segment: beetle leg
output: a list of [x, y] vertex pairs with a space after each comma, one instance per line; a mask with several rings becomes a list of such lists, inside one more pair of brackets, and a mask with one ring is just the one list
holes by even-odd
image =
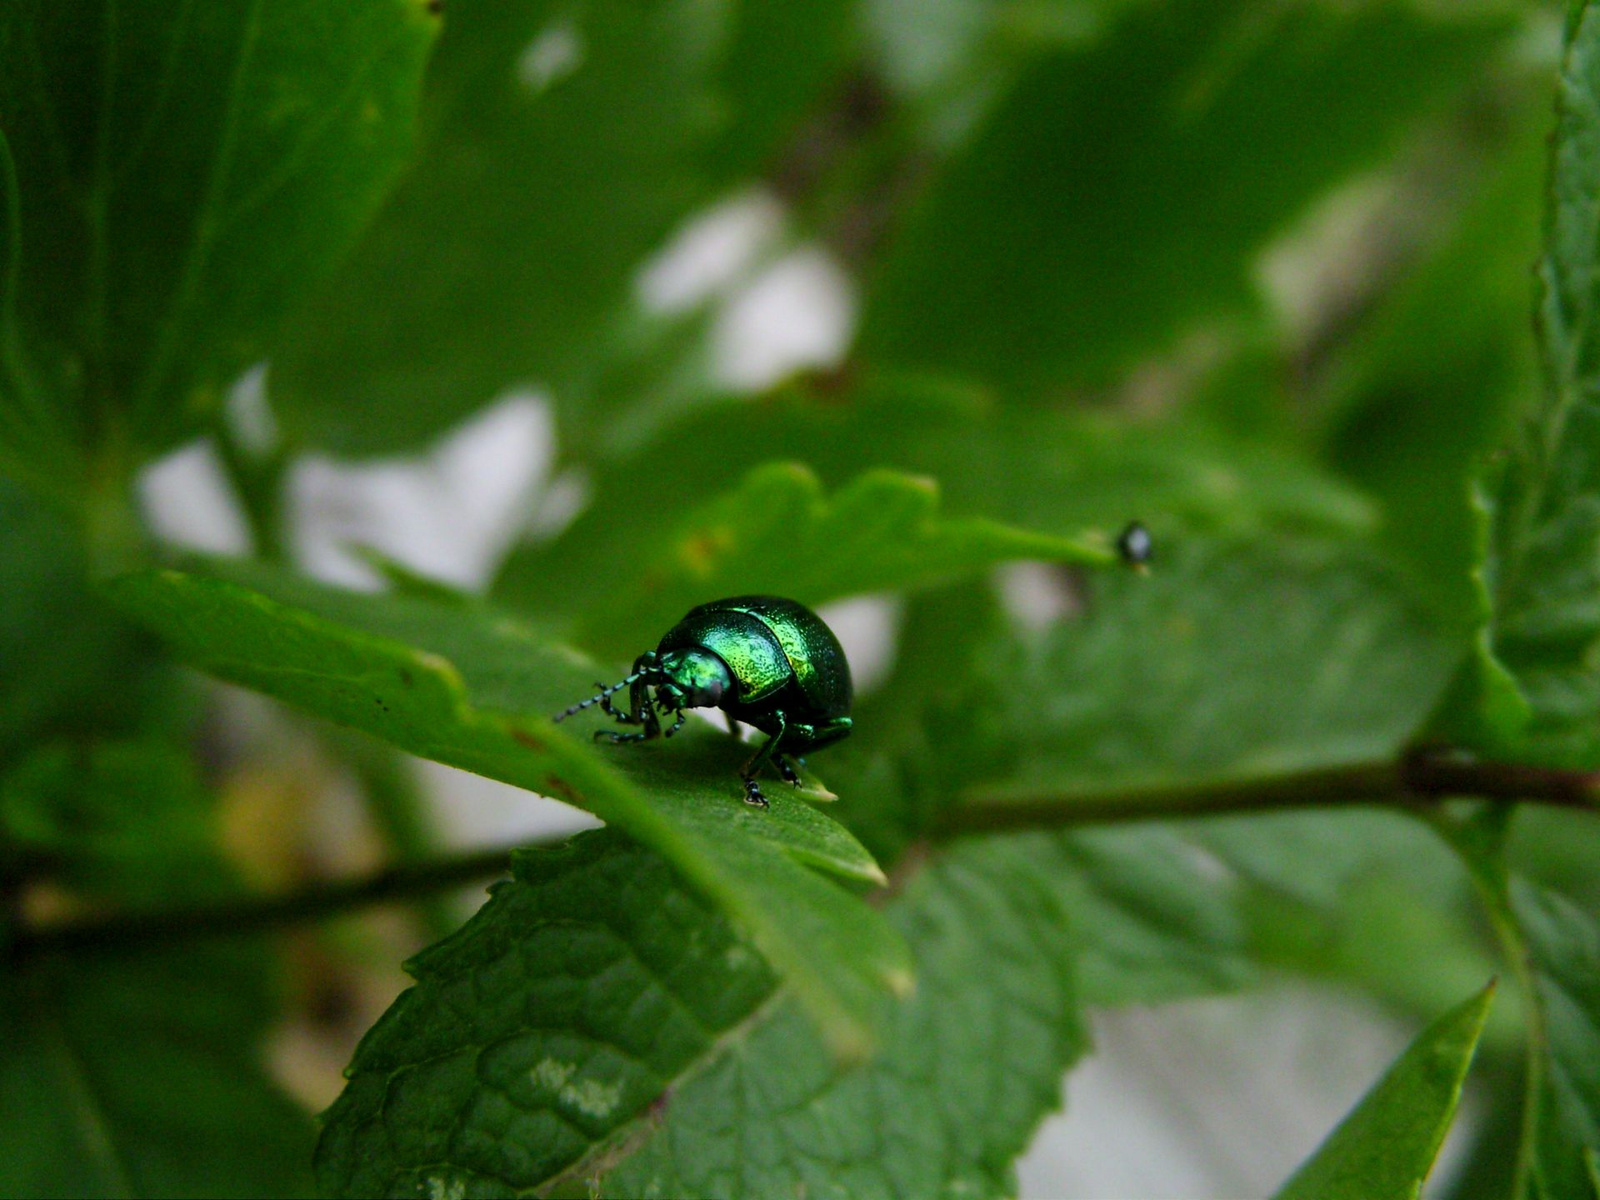
[[794, 787], [798, 788], [801, 782], [794, 766], [787, 755], [773, 755], [773, 760], [781, 776]]
[[847, 716], [833, 719], [811, 727], [808, 750], [816, 750], [843, 739], [852, 731], [852, 719]]
[[[615, 708], [612, 703], [609, 695], [602, 693], [599, 703], [602, 710], [617, 721], [624, 724], [642, 724], [642, 718]], [[603, 689], [604, 685], [599, 685]]]
[[781, 713], [777, 714], [778, 728], [768, 739], [757, 753], [746, 765], [741, 774], [745, 789], [745, 803], [764, 808], [768, 806], [755, 778], [761, 767], [773, 761], [787, 730], [787, 725]]
[[649, 678], [642, 677], [634, 682], [630, 691], [631, 706], [635, 720], [643, 726], [643, 734], [638, 736], [628, 736], [627, 740], [649, 740], [659, 736], [661, 731], [650, 689], [651, 684]]
[[684, 726], [686, 718], [684, 709], [680, 708], [675, 710], [675, 719], [673, 725], [665, 730], [663, 736], [670, 738]]
[[632, 732], [624, 733], [608, 730], [598, 730], [593, 733], [594, 740], [608, 739], [614, 744], [638, 742], [649, 740], [650, 735], [642, 732]]

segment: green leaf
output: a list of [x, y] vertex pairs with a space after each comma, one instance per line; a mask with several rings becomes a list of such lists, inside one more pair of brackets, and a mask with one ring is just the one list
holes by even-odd
[[[995, 672], [996, 660], [1011, 662], [1007, 647], [1014, 636], [987, 583], [974, 581], [913, 597], [906, 605], [892, 676], [858, 703], [855, 714], [863, 735], [839, 745], [829, 776], [845, 795], [867, 797], [866, 805], [841, 806], [841, 816], [885, 862], [908, 853], [964, 788], [1014, 771], [1030, 728], [1019, 720], [1012, 683]], [[1056, 845], [1063, 864], [1056, 886], [1059, 901], [1068, 911], [1078, 948], [1077, 979], [1086, 1005], [1148, 1003], [1235, 988], [1253, 979], [1239, 889], [1183, 831], [1147, 826], [1138, 828], [1089, 830], [1062, 837]]]
[[[859, 707], [859, 725], [875, 734], [842, 745], [829, 779], [843, 794], [869, 796], [872, 808], [842, 814], [886, 861], [965, 805], [980, 828], [984, 804], [1034, 803], [1069, 821], [1078, 802], [1103, 819], [1158, 798], [1172, 813], [1216, 787], [1242, 786], [1288, 773], [1391, 759], [1426, 716], [1458, 652], [1381, 571], [1326, 548], [1170, 542], [1148, 575], [1100, 574], [1076, 595], [1085, 610], [1042, 631], [1014, 631], [953, 594], [928, 596], [910, 604], [894, 676]], [[1343, 812], [1076, 833], [1067, 843], [1072, 883], [1065, 891], [1082, 944], [1081, 979], [1086, 997], [1097, 1003], [1143, 1002], [1240, 986], [1264, 964], [1359, 982], [1391, 999], [1435, 1012], [1441, 986], [1493, 970], [1467, 926], [1465, 880], [1425, 830], [1394, 815]], [[1438, 959], [1438, 970], [1419, 978], [1412, 955], [1420, 942]], [[1396, 877], [1417, 880], [1416, 889], [1383, 888]]]
[[1144, 578], [1112, 573], [1097, 577], [1086, 618], [1058, 623], [996, 668], [1016, 706], [1011, 720], [1030, 751], [1011, 776], [969, 789], [987, 796], [1044, 792], [1069, 797], [1132, 797], [1147, 789], [1182, 788], [1390, 758], [1407, 743], [1446, 683], [1458, 651], [1378, 568], [1329, 547], [1194, 543], [1169, 546], [1157, 569]]
[[[1190, 847], [1211, 855], [1231, 873], [1235, 916], [1247, 928], [1242, 952], [1260, 965], [1362, 990], [1395, 1010], [1423, 1016], [1435, 1013], [1502, 967], [1483, 936], [1470, 880], [1454, 855], [1425, 824], [1402, 812], [1373, 810], [1263, 814], [1192, 823], [1183, 830]], [[1523, 1012], [1516, 991], [1498, 998], [1485, 1040], [1503, 1048], [1520, 1044]]]
[[1588, 768], [1600, 765], [1600, 679], [1592, 665], [1600, 637], [1600, 464], [1600, 375], [1597, 371], [1600, 323], [1594, 316], [1600, 241], [1600, 12], [1585, 3], [1573, 6], [1561, 74], [1546, 219], [1540, 328], [1547, 387], [1546, 403], [1491, 483], [1493, 527], [1485, 574], [1493, 613], [1484, 660], [1469, 668], [1491, 681], [1509, 672], [1527, 701], [1526, 712], [1496, 700], [1482, 681], [1477, 684], [1485, 727], [1479, 746], [1492, 753], [1557, 766]]
[[565, 799], [655, 848], [740, 925], [807, 1003], [841, 1056], [859, 1055], [869, 1044], [871, 1015], [885, 990], [909, 986], [903, 948], [888, 927], [865, 906], [799, 864], [812, 864], [859, 882], [883, 881], [869, 854], [842, 827], [784, 789], [773, 791], [770, 811], [743, 805], [735, 771], [745, 752], [728, 736], [689, 730], [669, 744], [591, 748], [583, 732], [553, 725], [547, 716], [591, 692], [594, 678], [616, 674], [492, 611], [411, 599], [346, 594], [252, 567], [216, 564], [279, 598], [224, 580], [168, 571], [125, 576], [107, 588], [115, 602], [170, 640], [180, 655], [213, 674], [265, 692], [328, 719], [364, 730], [412, 753]]
[[1016, 1194], [1011, 1166], [1042, 1117], [1059, 1103], [1061, 1074], [1086, 1046], [1073, 983], [1073, 939], [1056, 887], [1068, 867], [1048, 837], [1024, 836], [961, 844], [939, 855], [916, 875], [886, 911], [914, 948], [919, 989], [894, 1007], [879, 1055], [852, 1070], [836, 1068], [792, 1005], [783, 1004], [742, 1038], [728, 1041], [672, 1096], [648, 1142], [614, 1169], [602, 1162], [585, 1172], [602, 1195], [636, 1197], [813, 1195], [859, 1198], [942, 1195], [999, 1196]]
[[1434, 21], [1410, 6], [1180, 2], [1142, 5], [1107, 37], [1082, 50], [1047, 57], [1028, 72], [921, 200], [892, 245], [864, 312], [859, 353], [868, 362], [953, 369], [1035, 396], [1061, 384], [1100, 384], [1138, 359], [1166, 349], [1187, 324], [1249, 308], [1251, 256], [1324, 190], [1385, 154], [1419, 114], [1462, 84], [1504, 34], [1503, 22]]
[[[781, 448], [813, 470], [826, 488], [841, 489], [875, 468], [891, 468], [936, 480], [944, 511], [955, 517], [979, 516], [1046, 534], [1073, 537], [1097, 528], [1108, 540], [1134, 516], [1154, 523], [1159, 539], [1191, 527], [1252, 533], [1280, 523], [1348, 533], [1368, 528], [1375, 514], [1361, 496], [1279, 451], [1185, 422], [1134, 425], [1095, 414], [1007, 409], [986, 391], [921, 379], [871, 376], [839, 396], [823, 385], [795, 388], [756, 403], [720, 402], [670, 427], [632, 455], [608, 465], [599, 479], [594, 502], [558, 538], [514, 552], [496, 585], [497, 595], [519, 609], [554, 616], [614, 601], [615, 583], [661, 552], [663, 523], [686, 525], [708, 500], [708, 463], [746, 463], [761, 447]], [[641, 519], [637, 488], [649, 480], [650, 519]]]
[[1537, 356], [1527, 314], [1531, 293], [1528, 265], [1538, 257], [1542, 181], [1547, 161], [1549, 82], [1541, 71], [1537, 88], [1519, 87], [1501, 119], [1511, 127], [1466, 184], [1467, 198], [1419, 262], [1362, 320], [1359, 328], [1338, 347], [1316, 388], [1318, 400], [1336, 413], [1327, 446], [1330, 461], [1381, 499], [1386, 510], [1380, 536], [1407, 565], [1419, 593], [1430, 598], [1446, 619], [1467, 629], [1477, 623], [1470, 571], [1481, 558], [1473, 514], [1465, 499], [1482, 460], [1511, 433], [1512, 418], [1537, 400]]
[[31, 0], [7, 6], [0, 23], [0, 120], [10, 144], [1, 178], [8, 207], [0, 323], [0, 463], [56, 489], [86, 482], [75, 452], [147, 456], [192, 435], [215, 408], [226, 384], [265, 350], [265, 339], [308, 284], [328, 269], [371, 215], [407, 155], [422, 69], [437, 23], [424, 0], [366, 0], [330, 6], [308, 1], [219, 5], [163, 0], [131, 6], [108, 2], [69, 6]]
[[1538, 1083], [1528, 1100], [1536, 1114], [1523, 1124], [1533, 1137], [1522, 1153], [1531, 1164], [1530, 1195], [1550, 1199], [1600, 1195], [1592, 1186], [1591, 1161], [1600, 1147], [1600, 927], [1592, 916], [1557, 894], [1520, 880], [1511, 881], [1510, 905], [1529, 954], [1538, 1019], [1530, 1024]]
[[104, 954], [84, 962], [44, 960], [8, 967], [0, 986], [0, 1022], [6, 1030], [6, 1053], [0, 1056], [0, 1106], [8, 1116], [0, 1126], [0, 1191], [8, 1195], [196, 1197], [224, 1195], [273, 1197], [311, 1194], [312, 1121], [269, 1082], [260, 1066], [261, 1038], [272, 1017], [265, 974], [255, 953], [232, 947], [191, 948], [133, 959]]
[[[1063, 620], [1010, 652], [996, 645], [987, 656], [993, 679], [984, 736], [1010, 741], [1010, 755], [986, 749], [991, 767], [960, 780], [946, 797], [980, 825], [985, 804], [1041, 805], [1069, 820], [1075, 805], [1105, 820], [1155, 804], [1174, 817], [1211, 796], [1297, 773], [1389, 761], [1408, 744], [1445, 685], [1460, 652], [1382, 571], [1326, 548], [1173, 544], [1145, 578], [1114, 573], [1094, 577], [1082, 618]], [[1448, 932], [1464, 926], [1466, 898], [1446, 855], [1397, 821], [1342, 813], [1247, 822], [1196, 822], [1167, 831], [1117, 830], [1111, 856], [1088, 855], [1082, 869], [1083, 886], [1128, 914], [1119, 920], [1083, 918], [1098, 997], [1124, 1002], [1237, 985], [1260, 964], [1337, 976], [1410, 1004], [1436, 999], [1435, 979], [1484, 962], [1465, 933], [1437, 943], [1438, 973], [1414, 980], [1395, 928], [1412, 910]], [[1353, 907], [1358, 885], [1425, 871], [1432, 884], [1422, 896], [1385, 894], [1363, 913]], [[926, 769], [937, 779], [962, 755], [963, 724], [953, 719], [936, 732], [937, 754]], [[1184, 872], [1158, 866], [1160, 858], [1188, 864]]]
[[361, 1196], [409, 1193], [522, 1194], [549, 1184], [583, 1158], [600, 1156], [638, 1136], [655, 1103], [748, 1021], [777, 983], [771, 972], [703, 898], [684, 887], [661, 856], [610, 830], [581, 835], [559, 849], [522, 851], [514, 860], [514, 880], [494, 887], [491, 900], [461, 931], [408, 964], [418, 981], [365, 1036], [347, 1072], [350, 1083], [326, 1117], [316, 1161], [319, 1181], [328, 1195]]
[[1159, 828], [1090, 830], [1061, 838], [1061, 854], [1067, 865], [1060, 889], [1079, 941], [1078, 983], [1085, 1003], [1098, 1006], [1153, 1003], [1238, 989], [1257, 980], [1257, 964], [1251, 959], [1243, 889], [1229, 875], [1211, 870], [1190, 830]]
[[287, 427], [309, 441], [352, 454], [380, 453], [415, 446], [459, 421], [509, 386], [534, 381], [558, 393], [597, 368], [608, 327], [628, 303], [636, 269], [679, 223], [767, 158], [838, 70], [849, 29], [849, 8], [837, 0], [797, 6], [673, 0], [503, 4], [495, 0], [454, 0], [428, 83], [425, 152], [350, 264], [310, 308], [273, 360], [272, 391]]
[[1424, 1031], [1277, 1194], [1278, 1200], [1415, 1200], [1433, 1164], [1459, 1102], [1461, 1090], [1493, 998], [1493, 985], [1442, 1017]]
[[980, 570], [1005, 560], [1034, 559], [1106, 565], [1118, 561], [1107, 540], [1075, 540], [1020, 530], [981, 518], [947, 519], [938, 512], [938, 488], [931, 481], [886, 470], [867, 472], [826, 500], [816, 474], [797, 463], [774, 463], [751, 471], [741, 485], [689, 514], [652, 555], [638, 562], [639, 584], [619, 589], [608, 579], [611, 600], [590, 607], [580, 626], [580, 640], [623, 654], [656, 639], [695, 605], [715, 596], [771, 593], [816, 605], [848, 595], [909, 588]]

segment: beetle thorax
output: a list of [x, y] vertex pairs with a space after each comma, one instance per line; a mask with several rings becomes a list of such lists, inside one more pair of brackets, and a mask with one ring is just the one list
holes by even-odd
[[728, 666], [715, 654], [700, 648], [669, 651], [661, 657], [657, 667], [661, 680], [657, 687], [671, 695], [675, 708], [717, 707], [732, 697], [733, 681]]

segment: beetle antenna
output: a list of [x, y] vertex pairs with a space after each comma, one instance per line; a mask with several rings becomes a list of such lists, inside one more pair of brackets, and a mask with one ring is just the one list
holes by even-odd
[[636, 671], [617, 683], [604, 688], [595, 695], [569, 707], [563, 712], [553, 716], [552, 721], [558, 722], [608, 698], [615, 693], [631, 685], [640, 679], [652, 674], [649, 669]]

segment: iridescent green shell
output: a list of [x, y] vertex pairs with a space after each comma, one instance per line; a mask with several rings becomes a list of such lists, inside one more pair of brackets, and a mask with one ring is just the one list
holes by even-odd
[[706, 648], [727, 664], [739, 691], [731, 708], [747, 709], [784, 698], [785, 716], [809, 724], [847, 715], [854, 695], [848, 664], [838, 640], [824, 622], [808, 608], [788, 599], [760, 595], [729, 598], [698, 606], [664, 636], [658, 648], [659, 655], [678, 649]]

